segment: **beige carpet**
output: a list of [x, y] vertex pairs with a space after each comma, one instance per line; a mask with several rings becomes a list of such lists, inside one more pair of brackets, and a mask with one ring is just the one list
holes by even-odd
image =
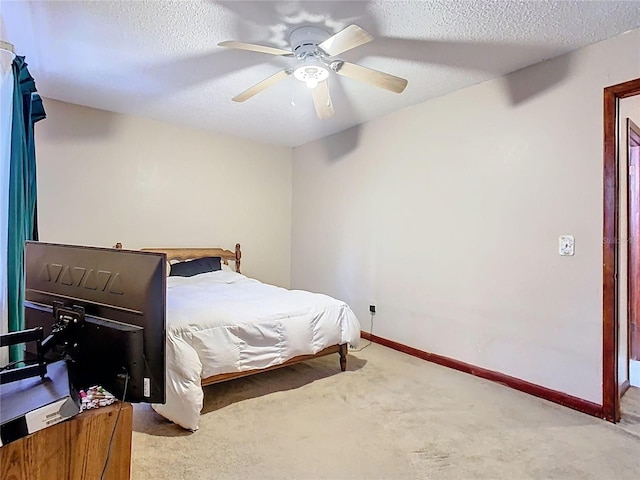
[[339, 373], [338, 355], [205, 388], [205, 406], [198, 433], [189, 433], [165, 421], [146, 405], [135, 406], [134, 421], [132, 479], [473, 479], [640, 479], [640, 438], [617, 426], [481, 379], [429, 363], [374, 344], [356, 353], [351, 353], [347, 372]]
[[634, 387], [630, 387], [621, 399], [621, 420], [619, 426], [631, 433], [637, 435], [640, 439], [640, 388]]

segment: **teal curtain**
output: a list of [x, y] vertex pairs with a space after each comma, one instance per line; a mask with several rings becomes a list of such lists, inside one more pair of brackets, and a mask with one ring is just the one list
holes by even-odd
[[[12, 65], [14, 77], [13, 108], [11, 143], [8, 228], [7, 267], [9, 331], [24, 330], [24, 249], [26, 240], [38, 240], [36, 204], [37, 199], [34, 124], [46, 116], [41, 98], [36, 92], [35, 81], [31, 76], [23, 57], [16, 56]], [[21, 345], [10, 346], [10, 361], [21, 360], [23, 354]]]

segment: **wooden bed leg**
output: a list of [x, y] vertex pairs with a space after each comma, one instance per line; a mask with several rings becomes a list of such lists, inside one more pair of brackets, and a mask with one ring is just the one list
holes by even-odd
[[342, 372], [346, 371], [347, 360], [348, 348], [348, 344], [340, 344], [339, 347], [340, 363], [340, 367]]

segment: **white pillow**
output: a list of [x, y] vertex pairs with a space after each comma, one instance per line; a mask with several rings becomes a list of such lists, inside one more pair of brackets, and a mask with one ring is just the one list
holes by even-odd
[[235, 261], [231, 260], [229, 260], [229, 264], [225, 264], [223, 260], [221, 262], [221, 269], [224, 271], [229, 271], [234, 272], [236, 271], [235, 266]]

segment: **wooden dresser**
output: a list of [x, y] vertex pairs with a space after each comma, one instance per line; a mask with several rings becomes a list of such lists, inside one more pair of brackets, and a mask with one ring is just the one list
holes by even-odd
[[[0, 448], [0, 479], [5, 480], [46, 480], [57, 479], [80, 480], [99, 480], [106, 460], [109, 443], [120, 404], [117, 402], [109, 406], [85, 411], [66, 421], [46, 428], [33, 434], [10, 443]], [[128, 480], [130, 475], [133, 407], [128, 403], [123, 403], [116, 430], [114, 434], [108, 465], [104, 476], [105, 480]]]

